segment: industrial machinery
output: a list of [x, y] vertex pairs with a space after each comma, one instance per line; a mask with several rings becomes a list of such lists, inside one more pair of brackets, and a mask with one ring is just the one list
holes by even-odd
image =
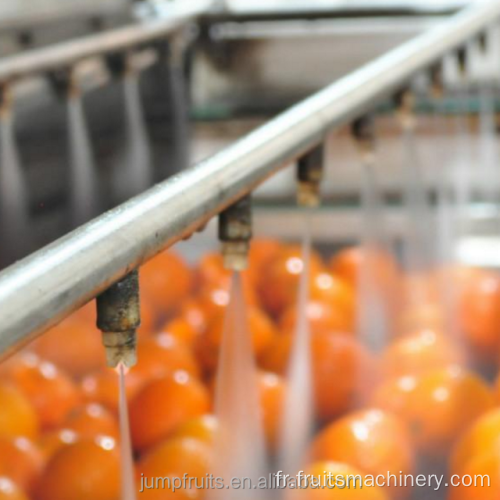
[[[142, 266], [169, 247], [186, 248], [184, 240], [199, 236], [207, 246], [220, 242], [224, 266], [236, 276], [247, 267], [250, 242], [255, 233], [289, 238], [310, 225], [305, 232], [321, 245], [381, 237], [373, 223], [384, 203], [393, 246], [411, 239], [407, 265], [424, 268], [424, 247], [433, 236], [428, 221], [442, 230], [443, 245], [449, 245], [446, 228], [449, 214], [439, 204], [448, 199], [450, 186], [438, 167], [429, 183], [423, 181], [421, 162], [440, 166], [441, 149], [432, 141], [439, 133], [444, 136], [444, 152], [471, 144], [463, 138], [463, 123], [473, 130], [494, 129], [495, 90], [500, 73], [499, 38], [500, 2], [488, 1], [466, 4], [382, 6], [340, 2], [336, 7], [320, 1], [312, 6], [279, 7], [235, 6], [226, 2], [167, 3], [150, 1], [135, 6], [135, 22], [120, 19], [112, 28], [95, 30], [83, 36], [31, 47], [0, 59], [0, 266], [0, 357], [6, 358], [94, 299], [108, 367], [133, 367], [137, 362], [137, 330], [140, 324], [141, 293], [138, 284]], [[493, 268], [499, 261], [484, 251], [485, 242], [464, 225], [478, 213], [481, 231], [497, 219], [495, 175], [488, 155], [488, 171], [472, 171], [467, 150], [457, 149], [460, 176], [453, 187], [463, 241], [448, 251], [465, 263]], [[405, 152], [403, 173], [408, 192], [402, 194], [400, 180], [391, 169], [391, 158], [401, 145]], [[355, 38], [359, 43], [341, 68], [325, 41], [341, 40], [339, 52], [344, 53]], [[415, 143], [419, 135], [427, 139], [428, 152], [419, 164]], [[474, 203], [464, 185], [481, 188], [485, 203]], [[378, 45], [363, 40], [369, 14], [374, 37], [379, 30]], [[404, 201], [413, 209], [412, 227], [409, 231]], [[389, 27], [399, 26], [392, 37], [387, 35]], [[480, 113], [486, 100], [490, 113]], [[41, 162], [36, 157], [42, 148], [45, 154]], [[313, 93], [329, 79], [334, 82]], [[425, 210], [438, 207], [433, 216]]]

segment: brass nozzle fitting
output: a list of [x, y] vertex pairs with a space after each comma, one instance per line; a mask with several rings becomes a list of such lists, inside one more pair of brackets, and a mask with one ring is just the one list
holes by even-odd
[[457, 62], [460, 74], [462, 78], [465, 78], [467, 74], [467, 51], [466, 47], [462, 47], [457, 50]]
[[75, 70], [71, 68], [64, 68], [62, 69], [52, 71], [48, 76], [51, 84], [57, 95], [63, 98], [67, 98], [76, 97], [80, 94], [80, 90], [75, 72]]
[[245, 270], [248, 266], [248, 255], [252, 233], [251, 202], [251, 196], [249, 194], [222, 212], [219, 217], [219, 238], [223, 244], [221, 249], [224, 261], [224, 268], [237, 271]]
[[373, 157], [375, 150], [375, 126], [373, 117], [369, 115], [356, 119], [352, 125], [352, 134], [355, 140], [362, 158], [368, 162]]
[[489, 45], [489, 41], [488, 36], [486, 31], [482, 31], [478, 36], [477, 41], [478, 41], [479, 49], [480, 49], [482, 53], [486, 53], [488, 51]]
[[160, 60], [164, 63], [172, 67], [183, 68], [185, 54], [188, 44], [186, 32], [182, 30], [180, 30], [172, 37], [167, 41], [162, 40], [153, 44]]
[[442, 98], [444, 94], [443, 75], [442, 66], [439, 64], [435, 64], [430, 70], [430, 93], [432, 98], [437, 100]]
[[101, 330], [103, 343], [106, 351], [107, 365], [111, 367], [116, 367], [121, 363], [130, 368], [137, 363], [136, 344], [136, 332], [140, 324], [139, 284], [137, 271], [133, 271], [97, 297], [97, 326]]
[[111, 75], [116, 78], [121, 78], [127, 75], [133, 74], [135, 70], [133, 55], [130, 51], [125, 53], [113, 53], [106, 56], [106, 65]]
[[397, 113], [399, 120], [401, 124], [404, 129], [413, 129], [415, 125], [415, 116], [414, 112], [415, 106], [415, 97], [413, 92], [409, 89], [406, 89], [396, 94], [395, 98], [397, 109]]
[[306, 207], [317, 207], [320, 203], [320, 184], [323, 176], [324, 154], [324, 146], [323, 143], [306, 153], [298, 160], [297, 169], [297, 202], [299, 206]]

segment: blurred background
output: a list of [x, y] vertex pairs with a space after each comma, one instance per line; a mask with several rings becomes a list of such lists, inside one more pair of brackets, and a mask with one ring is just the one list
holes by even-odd
[[[1, 124], [0, 188], [8, 206], [0, 210], [0, 225], [7, 237], [0, 253], [2, 267], [151, 185], [219, 151], [275, 114], [426, 29], [431, 28], [468, 2], [463, 1], [383, 0], [246, 0], [147, 0], [2, 0], [0, 7], [0, 73], [14, 76], [4, 80], [11, 124]], [[359, 171], [351, 140], [341, 131], [328, 141], [329, 160], [324, 187], [325, 207], [314, 219], [314, 235], [324, 241], [350, 240], [358, 234]], [[290, 169], [269, 181], [257, 194], [259, 233], [291, 238], [300, 230], [294, 220], [294, 175]], [[128, 48], [122, 53], [99, 53], [72, 64], [54, 64], [62, 54], [97, 37], [97, 47], [104, 42], [103, 35], [116, 40], [120, 30], [133, 26], [146, 29], [176, 18], [183, 18], [174, 36], [161, 36]], [[381, 166], [380, 184], [385, 197], [397, 202], [401, 189], [401, 173], [397, 157], [398, 135], [394, 133], [394, 120], [382, 118], [379, 123]], [[423, 161], [432, 148], [426, 116], [419, 122]], [[440, 171], [431, 167], [425, 171], [425, 181], [431, 192]], [[443, 126], [440, 135], [444, 150], [454, 140]], [[30, 73], [33, 63], [47, 58], [52, 65]], [[69, 105], [69, 86], [77, 87], [78, 103]], [[13, 69], [24, 58], [24, 73], [18, 78]], [[391, 229], [396, 233], [401, 229], [396, 209]], [[494, 51], [488, 63], [499, 64]], [[278, 223], [286, 216], [288, 224]]]

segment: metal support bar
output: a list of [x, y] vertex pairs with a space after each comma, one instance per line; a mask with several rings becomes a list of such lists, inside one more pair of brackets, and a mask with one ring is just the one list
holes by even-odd
[[441, 58], [462, 45], [497, 20], [500, 14], [500, 1], [475, 3], [439, 27], [416, 38], [341, 79], [272, 120], [222, 152], [192, 168], [157, 185], [148, 191], [94, 220], [32, 255], [0, 274], [0, 352], [5, 353], [41, 333], [155, 255], [191, 233], [212, 217], [249, 193], [273, 174], [319, 144], [329, 131], [371, 111], [378, 101], [405, 87], [417, 72], [427, 70]]

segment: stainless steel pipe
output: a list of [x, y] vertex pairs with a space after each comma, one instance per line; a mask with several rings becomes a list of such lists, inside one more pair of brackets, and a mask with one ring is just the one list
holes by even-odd
[[23, 53], [11, 56], [0, 60], [0, 82], [12, 81], [17, 79], [71, 66], [83, 60], [94, 57], [114, 53], [124, 52], [132, 48], [149, 43], [174, 33], [205, 10], [192, 10], [181, 12], [169, 18], [129, 25], [98, 34], [90, 35], [51, 46], [30, 50]]
[[340, 80], [277, 117], [222, 152], [190, 169], [158, 185], [89, 223], [21, 261], [0, 274], [0, 352], [5, 353], [45, 330], [91, 299], [139, 265], [184, 237], [212, 217], [249, 192], [291, 161], [321, 142], [326, 134], [334, 128], [358, 117], [373, 108], [377, 101], [406, 85], [414, 74], [425, 69], [496, 21], [500, 14], [500, 2], [496, 0], [486, 3], [479, 3], [454, 16], [441, 26], [418, 37]]

